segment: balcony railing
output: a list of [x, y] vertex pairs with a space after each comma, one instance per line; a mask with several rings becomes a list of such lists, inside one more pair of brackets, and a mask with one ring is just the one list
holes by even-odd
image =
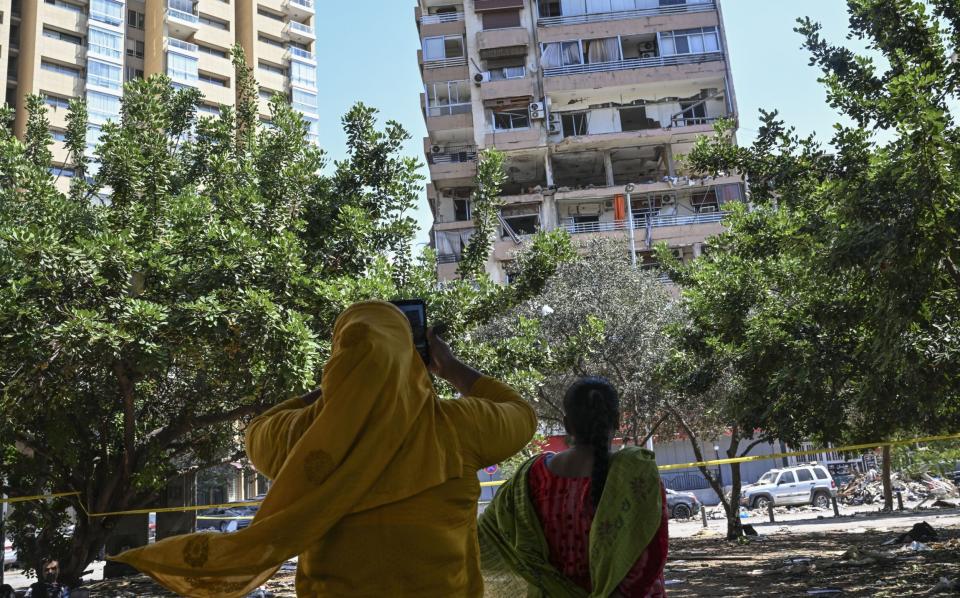
[[457, 12], [455, 13], [444, 13], [432, 15], [423, 15], [420, 20], [422, 25], [427, 25], [465, 21], [465, 14], [462, 12]]
[[305, 8], [312, 10], [313, 8], [313, 0], [287, 0], [288, 4], [293, 4]]
[[674, 118], [672, 121], [672, 127], [681, 127], [705, 125], [712, 124], [718, 121], [720, 117], [690, 117], [688, 118]]
[[[662, 227], [693, 225], [721, 222], [730, 212], [714, 212], [672, 216], [655, 216], [650, 219], [650, 225], [655, 228]], [[575, 223], [566, 223], [561, 226], [570, 234], [584, 234], [617, 231], [629, 229], [629, 221], [625, 219], [619, 221]], [[647, 227], [647, 216], [634, 216], [634, 229], [643, 229]]]
[[308, 60], [314, 60], [314, 54], [306, 50], [294, 47], [290, 47], [288, 51], [289, 51], [290, 55], [295, 57], [302, 58]]
[[168, 8], [167, 13], [169, 17], [179, 19], [179, 20], [195, 24], [199, 23], [199, 16], [192, 13], [173, 8]]
[[662, 56], [650, 58], [637, 58], [618, 61], [584, 64], [569, 65], [544, 69], [544, 77], [550, 77], [579, 74], [637, 69], [702, 63], [723, 60], [723, 52], [710, 52], [697, 54]]
[[287, 24], [287, 28], [291, 31], [301, 34], [310, 36], [314, 36], [314, 31], [312, 27], [295, 21], [291, 21]]
[[538, 25], [544, 27], [575, 24], [593, 23], [673, 14], [711, 11], [715, 10], [714, 2], [697, 3], [619, 11], [587, 14], [550, 17], [542, 17], [538, 19]]
[[478, 157], [477, 147], [472, 145], [444, 147], [443, 151], [435, 153], [432, 152], [428, 154], [428, 160], [430, 164], [463, 163], [476, 161]]
[[472, 112], [472, 104], [468, 103], [462, 103], [458, 104], [438, 105], [427, 106], [427, 117], [434, 117], [449, 116], [461, 114], [468, 114]]
[[431, 60], [424, 59], [424, 68], [430, 69], [465, 66], [466, 64], [466, 56], [450, 58]]
[[168, 36], [167, 41], [169, 47], [178, 49], [186, 51], [192, 53], [196, 53], [198, 50], [198, 46], [195, 44], [177, 39]]
[[443, 264], [456, 263], [461, 260], [461, 255], [457, 254], [437, 254], [437, 264]]

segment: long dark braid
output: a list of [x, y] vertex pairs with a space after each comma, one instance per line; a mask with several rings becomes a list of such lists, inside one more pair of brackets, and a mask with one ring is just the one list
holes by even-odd
[[617, 391], [605, 378], [595, 377], [586, 377], [578, 380], [572, 384], [565, 394], [563, 405], [575, 444], [592, 447], [594, 459], [591, 478], [591, 497], [595, 508], [599, 506], [609, 467], [609, 449], [613, 436], [619, 425], [619, 401]]

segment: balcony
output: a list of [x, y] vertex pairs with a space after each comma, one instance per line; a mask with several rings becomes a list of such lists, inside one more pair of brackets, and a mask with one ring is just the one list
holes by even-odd
[[462, 12], [455, 12], [451, 13], [443, 13], [431, 15], [424, 15], [420, 16], [419, 21], [421, 25], [435, 25], [447, 23], [452, 23], [463, 22], [465, 19], [465, 14]]
[[465, 67], [467, 63], [466, 56], [459, 56], [461, 57], [446, 58], [427, 60], [426, 58], [423, 62], [423, 69], [439, 69], [444, 68]]
[[[638, 215], [634, 217], [634, 230], [642, 230], [648, 227], [655, 228], [721, 223], [730, 213], [725, 211], [692, 214], [688, 215], [658, 216], [648, 217]], [[561, 228], [572, 234], [587, 234], [629, 230], [629, 219], [622, 220], [587, 222], [576, 223], [568, 222], [561, 224]]]
[[[476, 146], [469, 145], [461, 146], [440, 146], [429, 148], [427, 154], [430, 176], [433, 181], [442, 181], [451, 186], [471, 185], [476, 177], [478, 156]], [[431, 151], [435, 149], [439, 151]]]
[[539, 17], [537, 24], [541, 27], [546, 27], [607, 22], [612, 21], [688, 13], [716, 11], [716, 7], [713, 1], [667, 6], [661, 6], [629, 10], [561, 16]]
[[313, 0], [285, 0], [283, 5], [285, 12], [293, 18], [306, 18], [314, 15], [314, 4]]
[[294, 47], [290, 47], [287, 52], [288, 58], [295, 58], [315, 63], [317, 62], [313, 53], [299, 48]]
[[530, 43], [530, 33], [526, 28], [520, 27], [497, 29], [477, 32], [476, 36], [478, 49], [485, 55], [488, 51], [500, 48], [517, 48], [516, 53], [520, 53], [520, 47], [529, 47]]
[[168, 49], [173, 49], [182, 53], [186, 53], [194, 56], [197, 55], [198, 50], [198, 46], [195, 44], [174, 38], [167, 38], [166, 42]]
[[683, 65], [688, 64], [696, 64], [723, 60], [723, 52], [711, 52], [698, 54], [660, 56], [649, 58], [634, 58], [625, 60], [587, 64], [576, 64], [544, 69], [544, 76], [549, 77], [604, 72]]
[[185, 37], [189, 36], [197, 32], [200, 28], [198, 15], [194, 11], [194, 6], [192, 1], [186, 0], [168, 0], [167, 11], [167, 24], [171, 34], [178, 36]]
[[568, 65], [544, 69], [544, 87], [546, 93], [591, 89], [627, 87], [690, 79], [714, 79], [725, 76], [723, 51], [706, 53], [662, 56], [647, 58], [631, 58], [617, 61]]
[[284, 36], [292, 40], [300, 42], [311, 42], [315, 40], [315, 34], [312, 26], [294, 21], [290, 21], [283, 29]]

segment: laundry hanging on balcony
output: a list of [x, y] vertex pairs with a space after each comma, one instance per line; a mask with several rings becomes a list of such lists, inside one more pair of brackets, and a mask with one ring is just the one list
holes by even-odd
[[621, 194], [617, 194], [614, 198], [614, 217], [616, 221], [620, 222], [626, 220], [626, 205], [625, 196]]

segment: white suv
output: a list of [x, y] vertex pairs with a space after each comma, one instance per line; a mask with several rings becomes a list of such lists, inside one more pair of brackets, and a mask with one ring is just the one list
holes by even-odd
[[830, 507], [832, 497], [837, 495], [836, 485], [827, 469], [820, 465], [805, 465], [769, 470], [754, 484], [744, 486], [741, 496], [741, 505], [753, 508], [766, 509], [771, 503], [775, 506], [809, 504], [822, 508]]

